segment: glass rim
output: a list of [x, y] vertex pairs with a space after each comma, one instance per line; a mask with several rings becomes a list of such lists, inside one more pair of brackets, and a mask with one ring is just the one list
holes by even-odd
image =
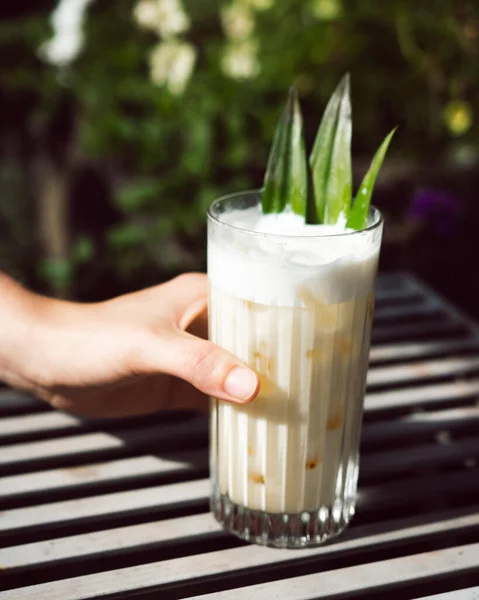
[[236, 198], [234, 197], [259, 195], [262, 189], [251, 189], [242, 191], [226, 194], [212, 201], [207, 210], [207, 215], [208, 219], [221, 226], [227, 229], [240, 232], [247, 235], [278, 238], [299, 239], [312, 239], [341, 238], [348, 236], [352, 236], [367, 232], [372, 232], [377, 229], [383, 224], [384, 220], [382, 213], [375, 206], [371, 205], [369, 210], [372, 210], [377, 218], [371, 225], [363, 229], [341, 232], [343, 233], [310, 235], [306, 236], [294, 234], [263, 232], [256, 231], [227, 223], [217, 216], [213, 214], [214, 207], [223, 202]]

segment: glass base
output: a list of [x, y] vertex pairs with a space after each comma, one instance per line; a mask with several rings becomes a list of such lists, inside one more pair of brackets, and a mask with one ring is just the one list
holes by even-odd
[[250, 509], [234, 503], [225, 495], [211, 498], [211, 509], [215, 518], [223, 527], [227, 531], [248, 542], [271, 547], [297, 549], [318, 546], [332, 539], [341, 533], [346, 527], [354, 514], [355, 500], [343, 501], [337, 500], [332, 507], [322, 507], [316, 511], [293, 514], [270, 513]]

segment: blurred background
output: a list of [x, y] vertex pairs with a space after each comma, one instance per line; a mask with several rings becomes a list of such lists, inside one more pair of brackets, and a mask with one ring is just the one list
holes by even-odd
[[471, 314], [479, 317], [478, 251], [479, 219], [479, 6], [478, 0], [261, 0], [26, 0], [0, 5], [0, 45], [0, 267], [38, 291], [86, 301], [97, 300], [162, 281], [182, 271], [205, 268], [205, 212], [209, 203], [220, 194], [261, 186], [274, 129], [289, 87], [294, 81], [300, 94], [309, 148], [328, 97], [346, 70], [352, 73], [354, 170], [357, 184], [381, 140], [392, 127], [399, 126], [375, 191], [374, 202], [385, 214], [386, 225], [381, 269], [414, 271]]

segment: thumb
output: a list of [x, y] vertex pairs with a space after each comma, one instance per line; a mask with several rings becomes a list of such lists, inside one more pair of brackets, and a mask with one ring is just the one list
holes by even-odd
[[207, 395], [226, 400], [243, 403], [251, 401], [257, 394], [259, 390], [259, 378], [257, 374], [233, 355], [210, 341], [203, 340], [181, 330], [173, 330], [167, 337], [162, 339], [160, 354], [157, 366], [162, 371], [185, 380]]

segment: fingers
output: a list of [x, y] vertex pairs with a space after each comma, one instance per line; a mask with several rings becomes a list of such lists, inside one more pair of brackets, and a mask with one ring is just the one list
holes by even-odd
[[257, 394], [259, 390], [259, 379], [257, 374], [233, 355], [211, 342], [197, 338], [187, 333], [176, 330], [156, 341], [148, 351], [147, 359], [153, 369], [178, 377], [190, 383], [204, 394], [218, 398], [235, 402], [244, 403], [251, 401]]

